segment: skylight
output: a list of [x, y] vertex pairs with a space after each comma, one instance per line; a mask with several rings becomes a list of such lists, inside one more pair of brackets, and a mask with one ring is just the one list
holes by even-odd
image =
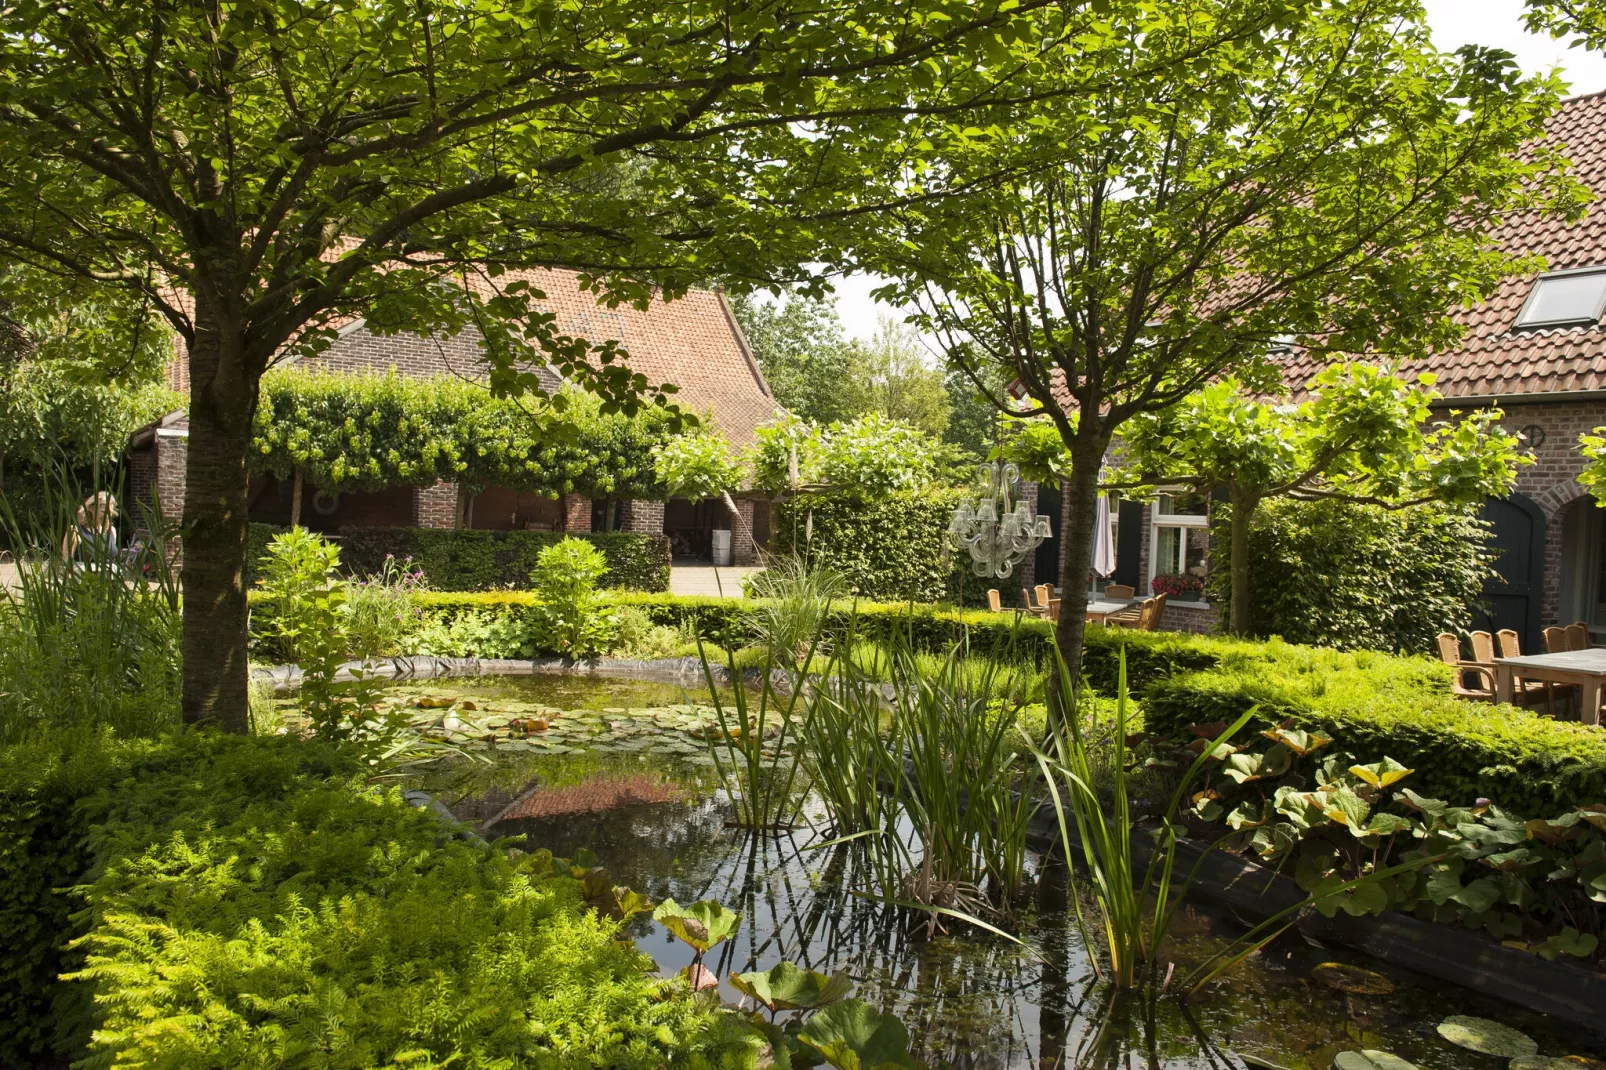
[[1606, 304], [1606, 268], [1596, 267], [1540, 276], [1519, 315], [1515, 326], [1521, 328], [1590, 325], [1598, 321]]

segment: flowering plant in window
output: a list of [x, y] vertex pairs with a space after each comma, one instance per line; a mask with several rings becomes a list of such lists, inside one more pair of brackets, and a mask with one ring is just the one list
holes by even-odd
[[1170, 573], [1156, 575], [1151, 581], [1151, 591], [1155, 594], [1161, 594], [1176, 598], [1197, 598], [1202, 594], [1205, 580], [1201, 575]]

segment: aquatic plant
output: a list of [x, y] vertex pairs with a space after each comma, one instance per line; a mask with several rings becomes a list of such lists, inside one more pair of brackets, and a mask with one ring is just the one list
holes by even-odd
[[653, 917], [662, 924], [677, 938], [691, 947], [694, 953], [692, 967], [699, 967], [706, 952], [724, 941], [734, 932], [741, 917], [741, 912], [732, 911], [716, 901], [704, 900], [682, 907], [672, 898], [666, 898], [654, 909]]

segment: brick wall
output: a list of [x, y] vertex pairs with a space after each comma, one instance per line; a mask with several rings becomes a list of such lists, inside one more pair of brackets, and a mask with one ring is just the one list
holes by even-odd
[[143, 509], [154, 504], [153, 494], [156, 483], [156, 453], [153, 447], [130, 452], [128, 459], [128, 489], [129, 501], [127, 510], [135, 523], [143, 523]]
[[431, 486], [418, 488], [413, 505], [413, 526], [429, 528], [455, 528], [457, 519], [458, 484], [444, 481], [438, 481]]
[[[1015, 576], [1019, 586], [1031, 588], [1036, 585], [1035, 560], [1035, 552], [1028, 551], [1016, 569]], [[1038, 492], [1038, 484], [1029, 481], [1019, 484], [1017, 491], [1017, 500], [1025, 501], [1034, 520], [1037, 512]]]
[[154, 446], [156, 461], [156, 491], [159, 496], [163, 515], [167, 519], [176, 521], [182, 518], [185, 500], [185, 471], [187, 452], [187, 437], [176, 434], [164, 434], [159, 429]]
[[755, 543], [753, 534], [754, 526], [754, 501], [749, 498], [737, 498], [737, 516], [730, 520], [732, 535], [732, 564], [737, 565], [752, 565], [756, 559]]
[[593, 505], [592, 500], [584, 496], [571, 494], [562, 497], [563, 530], [571, 534], [590, 533], [592, 526], [592, 517]]
[[623, 518], [620, 531], [648, 534], [662, 534], [664, 530], [664, 502], [636, 499], [622, 503]]

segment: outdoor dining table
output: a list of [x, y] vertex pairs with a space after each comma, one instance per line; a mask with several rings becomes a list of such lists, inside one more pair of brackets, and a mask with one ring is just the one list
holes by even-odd
[[1497, 701], [1510, 703], [1515, 695], [1515, 682], [1518, 677], [1581, 687], [1581, 719], [1584, 724], [1598, 725], [1603, 682], [1606, 682], [1606, 646], [1580, 650], [1494, 659]]
[[1134, 599], [1125, 600], [1111, 599], [1090, 599], [1086, 608], [1086, 618], [1089, 623], [1104, 623], [1108, 616], [1126, 609], [1138, 600]]

